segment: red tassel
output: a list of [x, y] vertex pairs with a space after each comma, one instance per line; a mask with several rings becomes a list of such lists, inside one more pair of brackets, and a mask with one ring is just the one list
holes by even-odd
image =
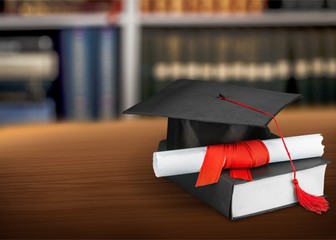
[[307, 193], [303, 190], [300, 187], [297, 179], [293, 179], [293, 182], [296, 194], [297, 199], [301, 206], [302, 206], [307, 209], [307, 210], [312, 211], [318, 214], [322, 214], [322, 212], [326, 212], [329, 208], [329, 204], [327, 200], [324, 197], [320, 196], [315, 196]]

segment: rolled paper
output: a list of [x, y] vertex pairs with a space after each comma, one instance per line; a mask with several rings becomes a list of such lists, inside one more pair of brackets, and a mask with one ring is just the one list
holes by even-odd
[[[153, 157], [153, 166], [156, 177], [160, 177], [178, 175], [199, 172], [203, 162], [208, 147], [198, 147], [196, 148], [189, 148], [185, 149], [154, 152]], [[324, 151], [324, 147], [322, 143], [323, 138], [321, 134], [312, 134], [308, 135], [288, 137], [284, 138], [293, 161], [294, 160], [323, 156]], [[281, 138], [272, 139], [262, 140], [266, 147], [269, 153], [269, 163], [274, 163], [278, 162], [289, 161], [288, 156], [282, 142]]]

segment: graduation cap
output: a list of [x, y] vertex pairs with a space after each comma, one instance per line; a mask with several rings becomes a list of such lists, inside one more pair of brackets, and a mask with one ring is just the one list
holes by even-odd
[[275, 137], [270, 132], [267, 126], [272, 119], [275, 121], [278, 131], [289, 158], [294, 175], [293, 183], [297, 198], [301, 205], [310, 210], [319, 213], [328, 209], [328, 202], [322, 197], [314, 196], [303, 191], [299, 186], [296, 176], [296, 170], [278, 125], [274, 116], [289, 104], [299, 99], [301, 95], [258, 89], [242, 87], [217, 82], [190, 80], [177, 80], [167, 87], [152, 97], [124, 111], [125, 114], [131, 114], [146, 115], [168, 117], [167, 144], [167, 150], [192, 147], [205, 146], [234, 142], [253, 139], [265, 139]]
[[255, 112], [227, 101], [219, 101], [219, 93], [226, 97], [262, 110], [275, 116], [282, 108], [302, 97], [298, 94], [292, 94], [252, 88], [243, 87], [217, 82], [190, 80], [177, 80], [167, 87], [152, 97], [124, 111], [125, 114], [131, 114], [146, 115], [168, 117], [167, 142], [167, 150], [213, 145], [217, 144], [234, 142], [253, 139], [267, 139], [272, 137], [267, 125], [272, 119], [272, 117]]

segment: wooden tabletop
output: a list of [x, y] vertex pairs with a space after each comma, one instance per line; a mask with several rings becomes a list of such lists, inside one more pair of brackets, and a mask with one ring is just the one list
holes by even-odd
[[332, 209], [322, 215], [306, 211], [300, 205], [236, 221], [229, 220], [202, 202], [186, 193], [166, 179], [154, 177], [152, 166], [152, 154], [161, 139], [165, 138], [167, 120], [162, 118], [142, 119], [131, 119], [101, 123], [65, 123], [23, 126], [9, 126], [0, 128], [0, 238], [7, 238], [268, 238], [336, 238], [336, 166], [336, 108], [291, 108], [279, 114], [278, 120], [285, 136], [315, 133], [322, 133], [324, 137], [325, 152], [324, 157], [332, 161], [327, 168], [325, 183], [325, 190]]

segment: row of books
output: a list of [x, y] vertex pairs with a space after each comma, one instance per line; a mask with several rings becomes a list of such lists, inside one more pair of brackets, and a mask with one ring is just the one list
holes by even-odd
[[228, 13], [261, 12], [270, 9], [282, 9], [287, 10], [294, 9], [298, 10], [302, 9], [309, 10], [307, 9], [314, 10], [336, 8], [336, 1], [332, 0], [141, 0], [140, 10], [144, 13]]
[[[280, 9], [289, 10], [293, 9], [298, 10], [302, 9], [306, 10], [335, 9], [336, 7], [336, 1], [332, 0], [141, 0], [140, 5], [140, 11], [144, 13], [229, 13], [260, 12], [270, 9]], [[124, 1], [120, 0], [62, 0], [58, 1], [42, 0], [4, 0], [0, 2], [0, 10], [7, 14], [36, 15], [41, 15], [57, 13], [71, 13], [94, 12], [113, 12], [111, 13], [121, 12]]]
[[65, 0], [54, 1], [48, 0], [4, 0], [3, 5], [3, 11], [7, 14], [35, 15], [58, 14], [70, 13], [105, 12], [121, 12], [122, 0]]
[[305, 101], [314, 103], [327, 102], [332, 102], [336, 100], [336, 28], [290, 28], [221, 29], [160, 29], [152, 28], [143, 30], [142, 47], [142, 97], [147, 98], [167, 85], [175, 79], [184, 78], [209, 80], [225, 82], [240, 85], [280, 91], [302, 93], [305, 97]]
[[140, 8], [142, 12], [147, 13], [149, 12], [154, 13], [210, 13], [233, 12], [260, 12], [264, 10], [266, 1], [264, 0], [237, 0], [233, 1], [229, 0], [156, 0], [142, 0]]
[[65, 119], [70, 120], [107, 120], [115, 118], [118, 112], [118, 80], [118, 29], [111, 27], [106, 27], [102, 28], [89, 28], [67, 29], [61, 31], [60, 36], [61, 70], [61, 75], [64, 115]]

